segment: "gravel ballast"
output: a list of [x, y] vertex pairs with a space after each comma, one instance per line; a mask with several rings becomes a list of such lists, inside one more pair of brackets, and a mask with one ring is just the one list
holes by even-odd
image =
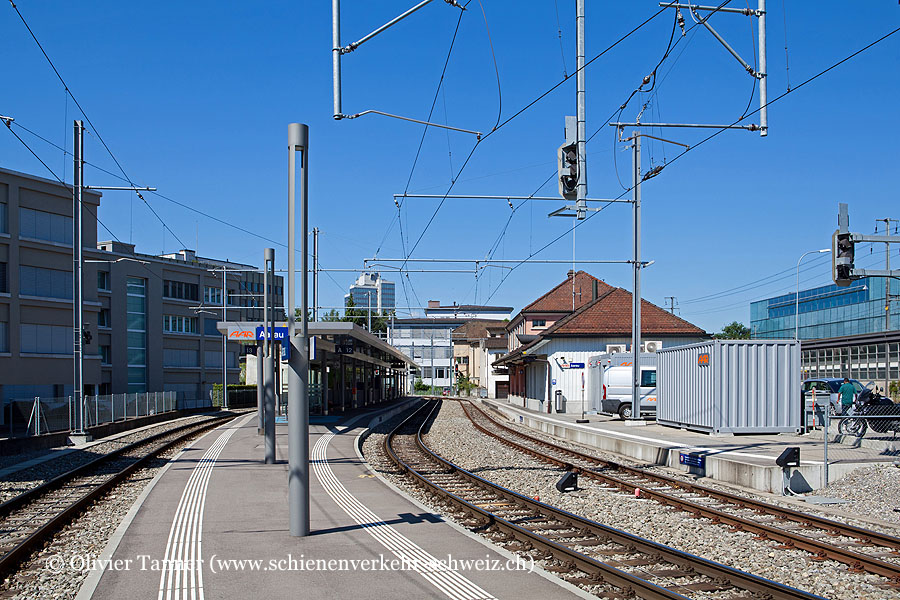
[[[833, 561], [812, 562], [808, 553], [797, 550], [775, 549], [775, 543], [756, 540], [754, 534], [737, 532], [704, 519], [691, 519], [684, 513], [632, 495], [606, 489], [584, 478], [579, 482], [582, 489], [565, 494], [558, 492], [554, 485], [563, 472], [526, 456], [475, 430], [456, 401], [446, 401], [425, 439], [430, 447], [446, 458], [484, 478], [523, 494], [616, 528], [795, 587], [830, 598], [862, 598], [878, 600], [898, 597], [895, 589], [884, 589], [884, 578], [868, 574], [851, 573], [847, 566]], [[365, 441], [364, 452], [374, 468], [385, 471], [389, 478], [402, 486], [413, 496], [429, 505], [433, 505], [422, 491], [407, 484], [405, 478], [396, 476], [380, 454], [383, 435], [376, 432]]]

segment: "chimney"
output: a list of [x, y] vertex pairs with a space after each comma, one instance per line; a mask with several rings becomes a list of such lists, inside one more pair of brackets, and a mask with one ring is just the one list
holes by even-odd
[[598, 281], [593, 279], [592, 284], [592, 300], [596, 300], [598, 297]]
[[575, 275], [575, 271], [570, 269], [567, 273], [567, 278], [571, 279]]
[[440, 301], [438, 300], [429, 300], [427, 304], [428, 308], [439, 308], [440, 306]]

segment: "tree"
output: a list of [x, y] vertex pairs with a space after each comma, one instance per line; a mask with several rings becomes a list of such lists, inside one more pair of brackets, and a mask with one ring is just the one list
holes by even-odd
[[430, 391], [431, 388], [423, 382], [420, 377], [415, 380], [414, 385], [414, 390], [417, 392], [421, 392]]
[[750, 328], [737, 321], [733, 321], [732, 323], [725, 325], [720, 333], [716, 333], [713, 337], [717, 339], [750, 339], [751, 335], [751, 331]]

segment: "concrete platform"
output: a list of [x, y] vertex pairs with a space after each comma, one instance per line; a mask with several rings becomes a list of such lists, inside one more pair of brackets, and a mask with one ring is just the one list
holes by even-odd
[[[78, 598], [112, 599], [145, 597], [202, 599], [207, 598], [403, 598], [444, 597], [462, 599], [584, 596], [571, 587], [540, 572], [529, 572], [530, 565], [507, 564], [511, 555], [490, 546], [396, 492], [372, 474], [356, 452], [357, 436], [373, 418], [373, 412], [344, 418], [339, 424], [311, 425], [311, 537], [299, 538], [289, 536], [288, 507], [287, 425], [277, 426], [277, 464], [263, 465], [263, 438], [257, 434], [255, 412], [207, 434], [179, 455], [159, 477], [129, 522], [123, 523], [106, 552], [114, 567], [93, 572]], [[438, 566], [431, 559], [447, 562], [448, 556], [458, 562]]]
[[[791, 489], [797, 492], [807, 492], [824, 487], [824, 446], [822, 436], [781, 434], [773, 435], [739, 435], [717, 436], [659, 425], [647, 420], [645, 426], [636, 428], [617, 418], [600, 415], [588, 415], [589, 423], [581, 424], [575, 422], [581, 415], [539, 413], [503, 400], [481, 399], [483, 406], [497, 409], [512, 421], [555, 436], [652, 464], [660, 465], [723, 482], [770, 493], [781, 494], [783, 478], [782, 469], [775, 465], [775, 460], [787, 446], [800, 447], [801, 465], [790, 470]], [[884, 453], [882, 446], [830, 446], [829, 461], [829, 481], [833, 481], [856, 469], [879, 462], [892, 462], [896, 457]], [[705, 465], [702, 469], [681, 464], [680, 456], [683, 452], [703, 457]]]

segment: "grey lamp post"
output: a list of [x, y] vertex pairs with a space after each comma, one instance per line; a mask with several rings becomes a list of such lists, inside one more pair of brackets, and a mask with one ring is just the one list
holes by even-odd
[[795, 339], [799, 342], [799, 302], [800, 282], [799, 273], [800, 265], [804, 257], [810, 254], [817, 253], [827, 253], [832, 251], [829, 249], [819, 249], [821, 250], [810, 251], [803, 253], [798, 260], [797, 264], [796, 279], [797, 284], [795, 302]]
[[[289, 126], [289, 179], [288, 236], [289, 250], [287, 319], [289, 341], [291, 345], [289, 363], [289, 401], [288, 414], [289, 436], [289, 495], [290, 535], [295, 536], [308, 536], [310, 531], [309, 488], [309, 416], [308, 393], [308, 236], [308, 125], [291, 122]], [[295, 261], [296, 221], [295, 193], [296, 185], [296, 154], [301, 151], [300, 180], [301, 239], [303, 244], [301, 256], [301, 286], [300, 335], [295, 333], [296, 277]]]

